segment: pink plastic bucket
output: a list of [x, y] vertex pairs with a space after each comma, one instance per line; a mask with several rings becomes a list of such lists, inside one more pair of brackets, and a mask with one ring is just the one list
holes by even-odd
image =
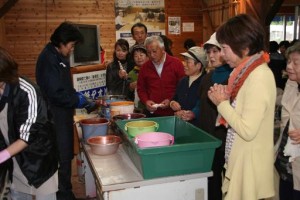
[[138, 146], [139, 148], [152, 147], [166, 146], [173, 145], [174, 141], [174, 136], [168, 133], [160, 132], [149, 132], [145, 133], [142, 133], [136, 136], [135, 138], [135, 142]]

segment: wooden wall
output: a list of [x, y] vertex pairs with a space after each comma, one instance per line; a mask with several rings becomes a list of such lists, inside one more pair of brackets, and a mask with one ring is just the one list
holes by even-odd
[[[175, 56], [179, 57], [181, 53], [185, 51], [184, 47], [183, 46], [185, 39], [190, 38], [191, 38], [197, 43], [195, 44], [201, 45], [203, 42], [203, 17], [202, 12], [199, 11], [202, 9], [201, 5], [201, 1], [197, 0], [180, 0], [176, 1], [172, 0], [165, 0], [165, 5], [167, 16], [174, 17], [178, 16], [181, 17], [181, 23], [185, 23], [192, 22], [194, 23], [194, 32], [182, 32], [182, 30], [180, 35], [166, 35], [174, 42], [172, 51]], [[166, 33], [168, 32], [168, 28], [166, 23]]]
[[[101, 46], [107, 51], [106, 58], [111, 60], [113, 51], [113, 46], [115, 42], [114, 7], [114, 0], [25, 0], [19, 0], [2, 18], [0, 22], [0, 44], [11, 52], [19, 64], [20, 73], [34, 79], [35, 75], [35, 63], [40, 52], [49, 40], [51, 34], [60, 23], [64, 21], [71, 21], [75, 23], [98, 24], [100, 27]], [[177, 1], [171, 0], [165, 0], [165, 11], [167, 16], [180, 16], [183, 22], [195, 22], [195, 32], [189, 33], [184, 33], [180, 35], [170, 36], [174, 43], [173, 53], [177, 56], [184, 51], [183, 46], [183, 41], [189, 37], [194, 38], [198, 44], [202, 43], [202, 17], [200, 11], [200, 5], [199, 0], [181, 0]], [[167, 21], [166, 23], [166, 31], [167, 29]], [[6, 2], [2, 0], [1, 3]]]
[[[0, 20], [0, 44], [11, 52], [19, 64], [20, 73], [34, 79], [35, 75], [35, 63], [40, 52], [48, 42], [51, 34], [58, 25], [64, 21], [71, 21], [75, 23], [94, 24], [98, 24], [100, 28], [101, 45], [107, 52], [106, 57], [109, 61], [112, 58], [113, 48], [116, 38], [114, 20], [114, 0], [19, 0]], [[249, 2], [254, 2], [255, 6], [260, 5], [258, 0], [241, 0], [237, 1], [231, 0], [165, 0], [165, 6], [166, 20], [168, 16], [176, 16], [181, 17], [181, 22], [194, 22], [194, 32], [183, 32], [179, 35], [168, 35], [167, 19], [165, 26], [167, 36], [171, 38], [174, 44], [172, 50], [175, 56], [181, 58], [179, 53], [184, 52], [183, 43], [186, 38], [192, 38], [200, 45], [207, 40], [219, 25], [235, 14], [247, 12], [249, 10]], [[0, 0], [1, 7], [7, 0]]]

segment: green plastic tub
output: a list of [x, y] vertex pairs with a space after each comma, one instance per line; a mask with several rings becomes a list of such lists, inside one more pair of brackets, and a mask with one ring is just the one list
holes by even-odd
[[157, 147], [140, 149], [134, 142], [134, 138], [130, 137], [125, 129], [125, 125], [127, 122], [140, 120], [138, 119], [117, 121], [116, 123], [118, 128], [122, 133], [125, 139], [123, 142], [124, 149], [139, 171], [143, 175], [144, 179], [148, 179], [160, 177], [180, 175], [207, 172], [211, 171], [211, 168], [214, 155], [215, 149], [221, 145], [221, 141], [193, 125], [184, 121], [177, 117], [173, 116], [169, 117], [145, 118], [142, 120], [156, 121], [159, 125], [158, 132], [164, 132], [172, 134], [175, 138], [174, 143], [172, 146]]
[[137, 120], [139, 121], [134, 121], [128, 122], [126, 123], [124, 128], [126, 132], [127, 132], [129, 136], [134, 137], [142, 133], [149, 132], [155, 132], [158, 128], [159, 127], [158, 123], [154, 121], [144, 120]]

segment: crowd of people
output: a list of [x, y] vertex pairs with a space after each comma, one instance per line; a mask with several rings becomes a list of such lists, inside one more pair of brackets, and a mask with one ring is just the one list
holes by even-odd
[[[129, 100], [135, 102], [135, 107], [149, 117], [170, 116], [174, 115], [196, 126], [222, 141], [222, 145], [216, 149], [212, 165], [213, 176], [208, 178], [208, 200], [233, 200], [237, 199], [248, 200], [266, 199], [275, 196], [274, 167], [280, 176], [279, 191], [280, 200], [300, 200], [300, 132], [298, 108], [299, 101], [300, 67], [300, 43], [283, 41], [279, 44], [273, 41], [269, 42], [269, 49], [265, 48], [266, 41], [263, 27], [255, 18], [243, 13], [230, 19], [218, 28], [202, 46], [197, 46], [193, 39], [187, 39], [184, 44], [186, 52], [181, 53], [182, 59], [174, 57], [171, 51], [172, 41], [165, 36], [147, 36], [147, 27], [140, 22], [133, 25], [131, 30], [132, 36], [136, 43], [132, 46], [124, 39], [118, 39], [114, 46], [113, 59], [107, 64], [106, 71], [107, 94], [124, 96]], [[71, 22], [64, 22], [55, 29], [48, 43], [38, 57], [36, 67], [36, 84], [18, 74], [18, 65], [10, 54], [4, 49], [0, 49], [0, 165], [7, 177], [12, 199], [30, 199], [34, 196], [35, 200], [75, 199], [72, 189], [71, 176], [71, 162], [74, 156], [73, 113], [74, 108], [85, 108], [88, 113], [96, 109], [97, 105], [75, 90], [72, 83], [68, 58], [77, 43], [82, 41], [82, 36], [78, 29]], [[274, 123], [275, 105], [278, 95], [278, 88], [284, 91], [280, 103], [282, 108], [280, 137], [274, 146]], [[208, 65], [213, 70], [207, 71]]]
[[[136, 43], [144, 46], [149, 60], [140, 66], [135, 87], [135, 96], [139, 101], [144, 113], [149, 117], [174, 115], [199, 127], [222, 141], [222, 145], [216, 149], [212, 167], [214, 176], [208, 178], [208, 198], [212, 200], [225, 199], [262, 199], [271, 197], [275, 195], [274, 184], [274, 119], [275, 105], [279, 91], [290, 85], [291, 72], [285, 70], [289, 64], [289, 58], [295, 62], [296, 58], [285, 57], [285, 51], [291, 54], [298, 54], [297, 50], [288, 51], [289, 46], [293, 46], [287, 40], [279, 43], [271, 41], [267, 49], [265, 45], [265, 37], [263, 27], [251, 16], [243, 14], [232, 18], [222, 25], [218, 29], [202, 47], [196, 45], [194, 41], [189, 38], [183, 43], [187, 51], [182, 53], [183, 61], [179, 61], [170, 51], [170, 44], [165, 36], [157, 36], [143, 37], [144, 42]], [[288, 190], [291, 195], [295, 194], [294, 199], [298, 199], [297, 188], [300, 184], [294, 180], [295, 188], [293, 190], [292, 168], [297, 171], [296, 157], [289, 163], [289, 157], [282, 153], [285, 146], [296, 147], [292, 152], [300, 150], [295, 144], [300, 135], [296, 130], [289, 136], [286, 128], [285, 134], [280, 137], [276, 162], [276, 168], [280, 174], [280, 199], [285, 199], [282, 194]], [[298, 111], [293, 107], [285, 108], [283, 103], [283, 109], [291, 109], [287, 112]], [[282, 103], [288, 101], [284, 92]], [[205, 70], [208, 64], [213, 70]], [[287, 137], [291, 140], [287, 145]], [[285, 175], [290, 172], [290, 176]]]

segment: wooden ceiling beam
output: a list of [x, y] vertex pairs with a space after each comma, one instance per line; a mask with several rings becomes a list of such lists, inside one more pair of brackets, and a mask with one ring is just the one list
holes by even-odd
[[15, 2], [16, 4], [18, 0], [8, 0], [0, 9], [0, 18], [2, 18], [15, 4]]
[[265, 21], [265, 25], [268, 26], [270, 25], [273, 19], [276, 15], [280, 9], [282, 4], [285, 1], [283, 0], [275, 0], [275, 1], [267, 15]]

